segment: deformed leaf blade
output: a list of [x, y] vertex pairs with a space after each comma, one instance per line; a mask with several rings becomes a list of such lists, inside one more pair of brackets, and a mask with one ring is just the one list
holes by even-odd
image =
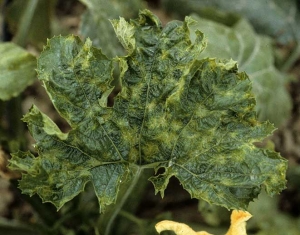
[[35, 158], [32, 154], [20, 152], [14, 155], [10, 163], [12, 168], [17, 169], [21, 169], [27, 172], [20, 182], [20, 186], [23, 190], [23, 192], [32, 195], [36, 193], [40, 195], [45, 202], [51, 202], [59, 209], [67, 202], [83, 191], [85, 184], [91, 180], [94, 185], [96, 193], [99, 198], [99, 203], [102, 209], [115, 201], [115, 196], [117, 193], [120, 179], [126, 179], [128, 171], [128, 166], [124, 166], [122, 163], [118, 164], [101, 163], [96, 157], [92, 158], [85, 153], [83, 148], [79, 149], [75, 145], [77, 137], [72, 132], [68, 134], [61, 133], [57, 126], [46, 116], [39, 111], [36, 107], [33, 107], [28, 114], [24, 117], [24, 121], [26, 121], [33, 136], [37, 142], [36, 148], [41, 157]]
[[[75, 36], [63, 37], [55, 37], [50, 40], [38, 60], [38, 73], [54, 105], [61, 116], [67, 120], [72, 129], [67, 133], [62, 133], [52, 121], [35, 107], [24, 117], [35, 140], [38, 157], [32, 158], [26, 153], [15, 154], [11, 162], [12, 166], [28, 172], [21, 181], [21, 188], [28, 193], [38, 193], [44, 200], [52, 202], [59, 208], [67, 201], [82, 191], [86, 181], [92, 181], [102, 210], [116, 200], [121, 181], [133, 179], [135, 173], [145, 168], [165, 168], [165, 173], [151, 177], [156, 190], [163, 193], [171, 176], [178, 177], [184, 188], [194, 197], [201, 198], [228, 208], [244, 208], [259, 193], [261, 185], [265, 185], [270, 194], [279, 192], [284, 188], [286, 163], [277, 153], [269, 152], [256, 148], [252, 143], [260, 140], [273, 131], [274, 127], [268, 123], [260, 123], [256, 120], [255, 99], [251, 92], [251, 83], [245, 73], [238, 73], [236, 63], [232, 61], [219, 61], [207, 58], [199, 61], [198, 56], [205, 48], [206, 42], [202, 33], [197, 30], [194, 44], [190, 39], [190, 26], [194, 21], [188, 17], [184, 22], [172, 21], [163, 28], [159, 20], [149, 11], [145, 10], [140, 13], [139, 18], [128, 23], [113, 21], [117, 37], [121, 38], [125, 47], [129, 46], [127, 56], [115, 58], [119, 62], [122, 90], [115, 98], [113, 107], [108, 107], [105, 101], [111, 90], [113, 61], [104, 56], [100, 50], [93, 47], [88, 39], [84, 44]], [[21, 162], [25, 159], [32, 159], [33, 170], [28, 171], [27, 165]], [[43, 184], [35, 182], [39, 173], [41, 178], [45, 177]], [[122, 33], [122, 24], [125, 30], [132, 29], [131, 33]]]
[[[102, 108], [99, 103], [99, 99], [105, 99], [109, 95], [105, 92], [112, 89], [109, 85], [111, 78], [111, 62], [100, 51], [91, 47], [90, 40], [84, 44], [76, 37], [71, 36], [66, 38], [56, 37], [50, 40], [38, 62], [38, 69], [39, 79], [43, 81], [49, 95], [54, 105], [62, 117], [68, 121], [73, 130], [67, 134], [62, 133], [59, 129], [47, 116], [43, 114], [34, 106], [24, 118], [36, 142], [36, 148], [41, 157], [36, 158], [35, 168], [40, 170], [38, 176], [27, 174], [20, 186], [29, 190], [30, 194], [37, 193], [46, 201], [51, 201], [58, 208], [81, 192], [88, 181], [92, 181], [96, 192], [100, 199], [101, 209], [115, 201], [120, 178], [127, 179], [128, 166], [124, 166], [119, 156], [119, 150], [115, 151], [114, 156], [110, 155], [108, 151], [113, 151], [115, 143], [110, 138], [118, 138], [110, 127], [114, 124], [105, 121], [105, 116], [112, 112], [110, 108]], [[28, 155], [21, 153], [14, 158], [20, 160]], [[34, 187], [34, 182], [40, 178], [46, 181], [39, 181]], [[110, 165], [118, 160], [119, 164]]]
[[259, 120], [264, 121], [269, 120], [277, 126], [280, 126], [289, 116], [291, 109], [291, 100], [285, 85], [289, 79], [287, 75], [277, 70], [274, 65], [274, 57], [270, 38], [258, 35], [254, 31], [250, 24], [245, 20], [239, 20], [232, 28], [218, 23], [201, 18], [193, 14], [193, 18], [198, 22], [191, 26], [193, 30], [201, 29], [207, 37], [209, 42], [205, 51], [199, 56], [200, 58], [211, 57], [215, 57], [223, 59], [232, 59], [237, 61], [239, 65], [239, 69], [246, 72], [253, 83], [253, 92], [257, 101], [256, 111], [258, 112]]
[[[275, 128], [269, 123], [260, 124], [255, 120], [256, 115], [253, 109], [255, 102], [251, 92], [251, 84], [245, 74], [238, 74], [231, 70], [227, 70], [228, 66], [217, 66], [212, 59], [197, 65], [198, 73], [191, 81], [187, 81], [186, 89], [190, 92], [181, 92], [186, 95], [186, 103], [179, 99], [175, 106], [183, 113], [187, 113], [186, 109], [194, 109], [187, 123], [181, 131], [173, 147], [171, 158], [165, 169], [165, 173], [151, 178], [158, 191], [163, 193], [171, 175], [177, 177], [185, 189], [195, 198], [201, 198], [209, 202], [231, 208], [245, 208], [250, 201], [257, 196], [261, 189], [261, 185], [265, 185], [269, 194], [278, 193], [284, 188], [286, 163], [277, 153], [267, 152], [257, 148], [252, 144], [260, 140]], [[278, 174], [275, 179], [271, 169], [275, 170]], [[190, 103], [190, 108], [188, 100], [199, 99], [194, 103]], [[193, 88], [197, 89], [198, 93], [192, 92]], [[188, 87], [192, 83], [194, 88]]]
[[[102, 54], [101, 50], [97, 50], [91, 46], [91, 41], [87, 40], [83, 44], [78, 37], [70, 36], [66, 38], [60, 36], [54, 38], [48, 42], [43, 54], [38, 61], [38, 71], [39, 79], [43, 81], [47, 89], [47, 91], [54, 105], [62, 117], [66, 119], [72, 127], [84, 120], [88, 115], [95, 115], [94, 109], [99, 109], [99, 98], [105, 99], [108, 95], [105, 91], [112, 89], [109, 84], [111, 81], [112, 65], [112, 61]], [[110, 109], [104, 109], [107, 113]], [[102, 97], [105, 93], [106, 97]]]

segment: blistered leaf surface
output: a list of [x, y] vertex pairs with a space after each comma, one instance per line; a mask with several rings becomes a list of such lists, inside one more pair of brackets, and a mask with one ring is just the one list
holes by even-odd
[[200, 56], [200, 58], [211, 57], [215, 57], [225, 59], [233, 59], [237, 61], [239, 65], [239, 70], [246, 72], [253, 83], [253, 90], [257, 103], [256, 109], [260, 120], [264, 121], [269, 120], [277, 126], [279, 126], [289, 117], [291, 108], [291, 101], [286, 86], [288, 79], [287, 75], [280, 72], [274, 67], [274, 59], [271, 40], [269, 38], [257, 35], [246, 20], [241, 20], [232, 27], [228, 27], [196, 16], [197, 15], [192, 16], [198, 21], [192, 27], [194, 30], [201, 29], [208, 39], [208, 45], [205, 51]]
[[116, 33], [128, 53], [126, 57], [118, 57], [122, 90], [115, 98], [113, 107], [107, 107], [107, 98], [113, 88], [110, 84], [112, 77], [113, 62], [102, 54], [101, 50], [92, 47], [88, 39], [84, 44], [78, 37], [55, 37], [49, 41], [38, 61], [38, 74], [59, 114], [70, 124], [72, 131], [63, 134], [52, 121], [35, 107], [24, 117], [35, 140], [38, 158], [28, 153], [16, 153], [11, 161], [11, 167], [26, 171], [20, 184], [22, 191], [31, 194], [38, 193], [44, 200], [52, 202], [59, 208], [66, 202], [83, 190], [86, 183], [90, 180], [94, 186], [101, 208], [115, 201], [121, 183], [134, 177], [136, 171], [144, 168], [165, 169], [164, 173], [151, 177], [155, 190], [163, 195], [170, 177], [175, 176], [192, 196], [229, 208], [244, 208], [259, 192], [263, 184], [269, 194], [279, 193], [284, 187], [286, 162], [276, 153], [256, 148], [253, 144], [272, 132], [273, 126], [268, 123], [258, 123], [254, 109], [255, 100], [251, 92], [251, 83], [245, 73], [238, 73], [236, 64], [232, 61], [220, 62], [213, 59], [197, 59], [206, 44], [200, 31], [196, 32], [195, 42], [191, 43], [189, 28], [193, 20], [188, 17], [185, 22], [173, 21], [162, 28], [160, 21], [149, 10], [141, 11], [138, 19], [127, 22], [122, 20], [113, 22]]
[[18, 46], [12, 43], [0, 43], [0, 100], [8, 100], [18, 95], [29, 85], [34, 81], [35, 77], [36, 58], [25, 50]]

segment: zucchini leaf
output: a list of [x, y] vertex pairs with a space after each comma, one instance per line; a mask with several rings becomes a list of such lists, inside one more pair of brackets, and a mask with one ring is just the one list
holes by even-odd
[[297, 6], [297, 0], [267, 0], [269, 1], [254, 0], [250, 1], [246, 0], [212, 0], [208, 1], [202, 0], [163, 0], [164, 9], [168, 12], [174, 12], [183, 17], [192, 13], [196, 13], [203, 17], [207, 17], [211, 19], [216, 17], [216, 11], [212, 11], [217, 9], [227, 13], [233, 13], [238, 14], [248, 19], [255, 28], [257, 32], [268, 35], [276, 39], [279, 43], [288, 44], [300, 40], [300, 28], [299, 21], [300, 17], [299, 10], [299, 6]]
[[261, 193], [255, 203], [250, 203], [248, 210], [252, 213], [251, 214], [255, 215], [251, 221], [249, 225], [249, 229], [259, 231], [257, 234], [260, 235], [270, 235], [268, 234], [277, 235], [287, 234], [292, 235], [298, 235], [300, 227], [300, 221], [299, 217], [294, 217], [287, 213], [279, 213], [281, 212], [278, 205], [280, 205], [280, 198], [276, 196], [271, 199], [264, 193]]
[[286, 88], [286, 84], [289, 79], [287, 75], [282, 73], [275, 68], [274, 63], [274, 58], [271, 39], [267, 37], [257, 35], [249, 23], [245, 20], [240, 20], [232, 27], [230, 27], [201, 18], [193, 14], [193, 18], [198, 22], [191, 26], [192, 30], [201, 29], [208, 39], [208, 45], [206, 49], [198, 58], [215, 57], [223, 59], [232, 59], [237, 61], [239, 65], [239, 69], [246, 72], [253, 83], [253, 90], [257, 103], [256, 110], [261, 121], [269, 120], [277, 126], [279, 126], [289, 117], [292, 104], [290, 97]]
[[194, 21], [188, 16], [184, 22], [172, 21], [163, 28], [159, 19], [146, 9], [140, 13], [138, 19], [127, 22], [123, 19], [112, 21], [117, 36], [127, 52], [127, 56], [115, 58], [119, 62], [122, 90], [115, 98], [113, 107], [107, 107], [107, 98], [113, 88], [109, 85], [113, 78], [113, 61], [109, 59], [98, 49], [91, 46], [91, 41], [81, 42], [79, 38], [74, 36], [51, 38], [38, 60], [38, 74], [59, 114], [70, 123], [71, 131], [64, 133], [44, 114], [34, 106], [24, 118], [36, 142], [37, 157], [28, 152], [19, 152], [14, 154], [10, 162], [10, 167], [25, 172], [19, 186], [23, 192], [31, 195], [38, 193], [44, 201], [51, 202], [58, 208], [81, 192], [88, 181], [92, 181], [101, 209], [116, 201], [120, 186], [125, 181], [130, 182], [138, 171], [147, 168], [165, 171], [150, 177], [156, 192], [163, 194], [171, 176], [175, 176], [192, 196], [229, 208], [245, 209], [250, 201], [257, 196], [263, 185], [270, 196], [279, 192], [285, 187], [286, 161], [277, 153], [255, 147], [253, 143], [260, 140], [271, 133], [275, 129], [269, 122], [261, 123], [256, 120], [255, 99], [251, 92], [252, 85], [245, 73], [238, 73], [236, 63], [232, 61], [218, 61], [214, 59], [198, 59], [198, 55], [205, 49], [206, 43], [201, 32], [197, 30], [194, 44], [190, 39], [190, 24]]
[[0, 100], [8, 100], [18, 95], [28, 86], [33, 83], [36, 76], [35, 70], [36, 64], [36, 58], [32, 55], [22, 48], [13, 43], [0, 43], [0, 78]]

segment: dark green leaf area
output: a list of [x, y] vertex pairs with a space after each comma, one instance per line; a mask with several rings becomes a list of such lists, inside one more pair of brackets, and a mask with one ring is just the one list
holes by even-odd
[[[137, 21], [130, 21], [135, 31], [132, 37], [128, 37], [127, 41], [134, 41], [136, 46], [135, 50], [131, 54], [126, 57], [126, 67], [122, 79], [123, 85], [121, 93], [116, 97], [115, 102], [114, 109], [128, 120], [128, 125], [136, 131], [137, 137], [133, 146], [138, 154], [138, 163], [143, 165], [155, 163], [169, 159], [174, 144], [177, 140], [177, 136], [184, 125], [186, 125], [192, 115], [191, 110], [178, 110], [182, 105], [176, 107], [175, 101], [188, 84], [192, 67], [196, 67], [196, 55], [202, 52], [205, 46], [202, 33], [198, 32], [195, 44], [192, 44], [189, 38], [189, 25], [192, 21], [188, 17], [185, 22], [174, 21], [162, 28], [159, 20], [146, 10]], [[128, 24], [125, 28], [131, 28]], [[117, 28], [118, 24], [113, 26]]]
[[[26, 174], [23, 174], [22, 179], [20, 182], [20, 187], [23, 193], [29, 194], [31, 196], [36, 193], [41, 196], [44, 202], [50, 202], [54, 204], [58, 209], [67, 202], [76, 196], [80, 192], [84, 189], [84, 186], [89, 179], [89, 175], [85, 172], [75, 171], [70, 171], [66, 168], [72, 164], [65, 166], [59, 163], [55, 157], [50, 158], [47, 154], [48, 159], [44, 159], [40, 158], [37, 160], [33, 155], [29, 153], [19, 152], [16, 156], [16, 154], [13, 155], [14, 159], [11, 163], [11, 166], [15, 166], [15, 161], [24, 161], [24, 159], [30, 159], [32, 165], [28, 169]], [[19, 164], [17, 169], [24, 169], [24, 166]], [[65, 161], [61, 162], [65, 164]]]
[[[187, 83], [177, 96], [173, 95], [168, 100], [167, 106], [170, 111], [167, 122], [177, 127], [178, 131], [173, 131], [170, 136], [174, 136], [172, 148], [168, 149], [169, 160], [167, 165], [162, 165], [165, 169], [165, 173], [151, 178], [157, 192], [163, 193], [171, 176], [177, 177], [185, 189], [195, 198], [201, 198], [209, 202], [231, 208], [239, 208], [246, 209], [249, 202], [259, 194], [262, 185], [266, 186], [267, 191], [271, 194], [277, 193], [284, 189], [286, 164], [278, 154], [258, 149], [252, 144], [265, 136], [273, 130], [273, 126], [269, 123], [259, 124], [255, 119], [255, 113], [253, 109], [255, 102], [250, 92], [251, 85], [245, 75], [226, 70], [230, 64], [218, 66], [214, 60], [203, 60], [197, 64], [195, 73], [191, 74], [190, 79], [184, 79]], [[273, 171], [278, 172], [275, 177]]]
[[66, 119], [72, 127], [82, 121], [87, 116], [96, 114], [99, 104], [99, 98], [105, 99], [108, 95], [107, 92], [112, 88], [108, 85], [111, 79], [112, 62], [103, 55], [100, 50], [91, 47], [91, 42], [89, 39], [83, 44], [78, 37], [71, 36], [66, 38], [60, 36], [49, 40], [47, 45], [44, 49], [42, 56], [38, 59], [38, 69], [39, 79], [43, 81], [54, 105], [62, 117]]
[[[190, 42], [190, 25], [194, 22], [189, 17], [183, 22], [176, 21], [168, 23], [163, 29], [158, 18], [148, 11], [142, 11], [138, 19], [127, 22], [123, 19], [112, 21], [117, 37], [128, 53], [125, 57], [118, 57], [111, 61], [100, 50], [92, 47], [88, 39], [84, 44], [76, 37], [55, 37], [50, 40], [38, 60], [38, 73], [55, 107], [62, 117], [67, 120], [71, 127], [69, 133], [62, 133], [53, 121], [34, 106], [24, 118], [35, 140], [38, 157], [34, 157], [28, 153], [16, 153], [11, 162], [11, 166], [26, 172], [20, 184], [23, 191], [30, 194], [38, 193], [44, 200], [54, 203], [58, 208], [81, 192], [87, 182], [91, 181], [98, 197], [101, 210], [115, 201], [121, 184], [131, 179], [143, 168], [165, 168], [164, 174], [150, 177], [157, 191], [163, 193], [171, 176], [177, 177], [191, 196], [230, 208], [244, 208], [259, 192], [263, 184], [269, 194], [280, 192], [284, 188], [286, 163], [275, 153], [256, 148], [253, 144], [271, 133], [274, 128], [270, 123], [258, 123], [254, 109], [255, 100], [251, 92], [251, 84], [245, 73], [238, 73], [236, 63], [232, 61], [218, 61], [214, 59], [197, 59], [206, 44], [201, 32], [197, 31], [194, 43]], [[119, 62], [122, 90], [115, 98], [113, 107], [107, 107], [107, 98], [113, 89], [111, 85], [114, 60]], [[31, 160], [32, 167], [27, 166]]]
[[[270, 193], [275, 193], [280, 191], [284, 188], [286, 164], [277, 153], [275, 159], [270, 159], [272, 154], [266, 154], [261, 150], [256, 149], [253, 144], [272, 132], [274, 128], [270, 123], [260, 124], [256, 121], [255, 106], [255, 101], [251, 91], [251, 84], [245, 74], [237, 72], [236, 64], [232, 61], [222, 63], [211, 59], [195, 60], [195, 56], [201, 52], [205, 43], [201, 42], [202, 36], [199, 32], [196, 41], [200, 42], [201, 47], [192, 46], [187, 38], [188, 29], [190, 22], [188, 18], [185, 23], [173, 22], [167, 25], [158, 36], [147, 31], [149, 26], [153, 24], [156, 31], [159, 25], [144, 16], [139, 19], [145, 33], [139, 31], [135, 36], [137, 47], [134, 53], [127, 58], [128, 67], [123, 79], [125, 86], [116, 101], [115, 108], [128, 115], [129, 125], [140, 124], [136, 127], [139, 133], [139, 144], [135, 145], [140, 154], [142, 164], [161, 162], [160, 166], [166, 167], [166, 174], [150, 178], [157, 190], [163, 193], [171, 175], [176, 176], [193, 197], [206, 199], [207, 201], [231, 208], [245, 208], [250, 201], [257, 196], [260, 191], [261, 185], [265, 184]], [[273, 179], [273, 169], [278, 173], [278, 181]]]
[[[256, 198], [261, 189], [260, 185], [265, 185], [269, 194], [278, 193], [284, 186], [284, 175], [275, 176], [271, 173], [275, 166], [276, 173], [283, 171], [287, 168], [278, 155], [276, 159], [270, 159], [267, 154], [263, 154], [258, 150], [249, 150], [246, 152], [236, 150], [229, 155], [223, 150], [222, 146], [219, 147], [215, 147], [208, 151], [185, 162], [181, 158], [181, 164], [176, 161], [170, 166], [166, 167], [166, 173], [159, 176], [157, 191], [163, 191], [168, 182], [169, 178], [173, 175], [178, 178], [185, 189], [195, 198], [201, 198], [211, 203], [224, 206], [228, 208], [239, 208], [246, 209], [249, 202]], [[221, 149], [222, 149], [217, 158], [214, 153]], [[282, 178], [282, 183], [278, 183], [278, 178]], [[156, 184], [156, 178], [152, 178], [153, 183]], [[260, 161], [253, 161], [254, 158], [258, 158]], [[240, 160], [244, 158], [243, 162]], [[268, 191], [271, 187], [272, 189]]]
[[[121, 163], [117, 164], [110, 164], [115, 157], [111, 156], [107, 160], [103, 154], [103, 159], [99, 156], [93, 154], [96, 150], [82, 144], [75, 145], [76, 143], [85, 142], [80, 134], [78, 136], [72, 131], [68, 134], [61, 133], [57, 127], [48, 117], [44, 115], [34, 106], [24, 118], [24, 121], [28, 122], [29, 129], [37, 142], [35, 146], [40, 157], [35, 158], [32, 154], [20, 152], [15, 154], [11, 162], [12, 168], [21, 169], [27, 172], [20, 182], [20, 186], [24, 193], [32, 195], [36, 193], [40, 195], [45, 202], [52, 202], [58, 209], [81, 192], [88, 181], [92, 181], [102, 210], [107, 205], [113, 203], [118, 190], [118, 186], [121, 179], [126, 180], [129, 167]], [[106, 144], [104, 149], [104, 151], [109, 149]], [[92, 134], [86, 131], [86, 135]]]

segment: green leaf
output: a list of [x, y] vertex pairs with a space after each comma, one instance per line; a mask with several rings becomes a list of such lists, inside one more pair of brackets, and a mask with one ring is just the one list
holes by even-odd
[[254, 0], [250, 1], [246, 0], [209, 0], [211, 1], [200, 0], [196, 1], [192, 0], [163, 0], [163, 7], [169, 12], [174, 12], [183, 17], [193, 12], [205, 17], [214, 18], [216, 13], [211, 14], [213, 8], [214, 10], [218, 9], [224, 12], [238, 14], [248, 19], [258, 32], [272, 36], [279, 42], [285, 44], [300, 40], [300, 27], [299, 23], [300, 15], [297, 6], [297, 0], [267, 0], [269, 1]]
[[287, 234], [292, 235], [298, 235], [300, 227], [300, 221], [299, 216], [292, 216], [278, 209], [279, 205], [283, 206], [282, 205], [283, 201], [280, 200], [278, 196], [271, 199], [264, 193], [261, 193], [255, 203], [250, 203], [248, 210], [251, 214], [256, 215], [251, 219], [251, 223], [246, 226], [252, 230], [259, 231], [256, 235], [270, 235], [268, 234], [277, 235]]
[[194, 30], [201, 29], [208, 39], [208, 45], [205, 51], [198, 58], [215, 57], [225, 59], [233, 59], [237, 61], [239, 65], [239, 70], [246, 72], [253, 83], [253, 90], [257, 103], [256, 109], [260, 120], [264, 121], [269, 120], [277, 126], [279, 126], [289, 117], [292, 105], [290, 97], [286, 88], [286, 84], [288, 80], [288, 76], [278, 71], [274, 66], [274, 59], [271, 40], [267, 37], [260, 36], [256, 34], [250, 24], [246, 20], [241, 20], [232, 27], [228, 27], [196, 16], [195, 14], [193, 17], [197, 22], [190, 27]]
[[115, 19], [121, 16], [128, 18], [136, 17], [139, 9], [143, 8], [142, 0], [129, 0], [125, 1], [121, 0], [110, 1], [102, 0], [81, 0], [81, 2], [87, 6], [87, 11], [83, 14], [80, 26], [80, 33], [86, 38], [90, 38], [93, 42], [96, 47], [101, 47], [106, 55], [110, 57], [119, 56], [124, 54], [124, 50], [115, 36], [114, 29], [108, 19]]
[[18, 95], [28, 86], [33, 83], [36, 75], [35, 71], [36, 63], [36, 58], [25, 50], [18, 46], [13, 43], [0, 43], [0, 78], [0, 100], [8, 100]]
[[[251, 92], [251, 83], [245, 73], [238, 73], [236, 64], [232, 61], [221, 62], [214, 59], [197, 59], [198, 55], [205, 47], [206, 43], [201, 32], [197, 30], [194, 44], [190, 40], [190, 24], [194, 21], [188, 17], [184, 22], [176, 21], [170, 22], [163, 28], [158, 18], [145, 9], [136, 20], [113, 22], [118, 37], [124, 46], [130, 48], [127, 56], [117, 58], [121, 71], [122, 90], [115, 98], [114, 107], [107, 107], [106, 100], [112, 89], [110, 82], [112, 81], [113, 61], [104, 56], [100, 50], [92, 47], [89, 39], [83, 44], [78, 37], [55, 37], [49, 40], [38, 61], [38, 73], [54, 105], [61, 116], [68, 121], [72, 129], [67, 133], [62, 133], [52, 121], [34, 106], [24, 118], [36, 142], [37, 158], [31, 154], [21, 152], [13, 155], [11, 167], [25, 171], [20, 186], [23, 192], [30, 194], [38, 193], [44, 200], [51, 202], [59, 208], [83, 190], [86, 183], [91, 180], [102, 210], [107, 205], [115, 202], [120, 185], [125, 181], [132, 180], [136, 173], [146, 168], [165, 169], [164, 173], [150, 177], [157, 191], [163, 193], [170, 177], [175, 176], [192, 196], [229, 208], [244, 208], [259, 192], [263, 185], [271, 195], [281, 191], [285, 186], [286, 161], [280, 157], [277, 153], [256, 148], [253, 143], [260, 140], [273, 131], [274, 127], [268, 123], [259, 123], [256, 119], [255, 100]], [[128, 28], [135, 33], [127, 33]]]

